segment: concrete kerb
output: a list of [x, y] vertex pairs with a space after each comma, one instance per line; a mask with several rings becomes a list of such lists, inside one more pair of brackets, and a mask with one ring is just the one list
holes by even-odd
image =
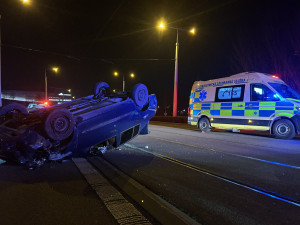
[[181, 225], [185, 224], [194, 225], [201, 225], [199, 223], [163, 199], [157, 195], [152, 192], [148, 189], [131, 178], [124, 173], [113, 166], [107, 161], [100, 157], [95, 157], [87, 159], [98, 169], [111, 181], [123, 191], [139, 205], [143, 208], [160, 223], [163, 224]]

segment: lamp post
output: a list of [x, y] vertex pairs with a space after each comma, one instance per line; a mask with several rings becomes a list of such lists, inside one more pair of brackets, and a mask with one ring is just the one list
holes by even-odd
[[[178, 87], [178, 53], [179, 49], [178, 32], [179, 30], [184, 31], [188, 31], [192, 34], [195, 34], [195, 28], [189, 29], [191, 30], [184, 29], [168, 26], [166, 27], [169, 28], [176, 30], [176, 42], [175, 55], [174, 62], [175, 60], [174, 77], [174, 86], [173, 103], [173, 117], [177, 117], [177, 105]], [[160, 23], [158, 27], [162, 30], [165, 29], [166, 25], [165, 27], [164, 23]]]
[[[123, 73], [122, 78], [123, 76], [122, 88], [124, 94], [125, 91], [125, 78]], [[132, 78], [136, 77], [135, 76], [134, 73], [131, 73], [130, 76]], [[118, 75], [118, 72], [114, 72], [114, 76], [118, 77], [119, 73]]]
[[[47, 84], [47, 69], [48, 69], [50, 68], [45, 68], [45, 101], [47, 102], [48, 101], [48, 97]], [[53, 67], [50, 69], [56, 73], [58, 72], [58, 67]]]
[[1, 62], [1, 44], [2, 46], [1, 37], [1, 13], [0, 16], [0, 107], [2, 107], [2, 98], [1, 91], [2, 93], [1, 79], [2, 79], [1, 76], [2, 65]]

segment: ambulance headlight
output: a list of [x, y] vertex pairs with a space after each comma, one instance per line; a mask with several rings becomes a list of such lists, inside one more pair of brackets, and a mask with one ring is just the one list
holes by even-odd
[[296, 110], [300, 112], [300, 107], [296, 107]]

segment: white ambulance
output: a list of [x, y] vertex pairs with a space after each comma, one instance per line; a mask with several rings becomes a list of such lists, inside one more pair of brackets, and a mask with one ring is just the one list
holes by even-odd
[[206, 81], [198, 81], [194, 82], [191, 92], [189, 105], [188, 124], [195, 125], [202, 131], [209, 131], [211, 127], [229, 130], [238, 130], [242, 129], [251, 130], [270, 131], [276, 138], [289, 139], [293, 138], [296, 134], [300, 134], [300, 95], [283, 82], [278, 76], [265, 74], [256, 72], [246, 72], [223, 78]]

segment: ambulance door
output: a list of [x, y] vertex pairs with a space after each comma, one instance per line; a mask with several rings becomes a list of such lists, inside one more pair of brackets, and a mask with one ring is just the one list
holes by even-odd
[[217, 128], [226, 129], [244, 129], [245, 121], [244, 117], [245, 113], [245, 104], [244, 99], [245, 85], [243, 84], [241, 85], [235, 85], [229, 86], [217, 87], [216, 90], [214, 109], [214, 114], [213, 121], [211, 121], [212, 126]]

